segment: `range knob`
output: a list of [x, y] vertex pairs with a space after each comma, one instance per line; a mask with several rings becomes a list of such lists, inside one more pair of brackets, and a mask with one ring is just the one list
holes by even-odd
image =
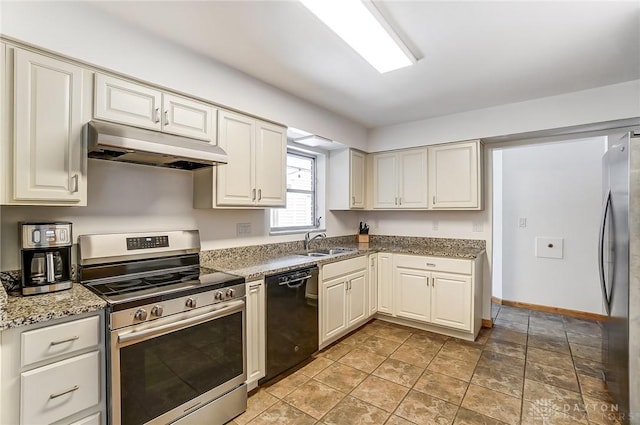
[[222, 300], [224, 296], [222, 292], [220, 291], [216, 291], [216, 293], [214, 295], [214, 299], [217, 300]]
[[152, 316], [158, 317], [162, 316], [163, 312], [163, 308], [161, 305], [157, 305], [152, 308], [151, 313]]
[[231, 289], [227, 289], [226, 293], [226, 297], [229, 298], [233, 297], [235, 294], [235, 290], [230, 288]]
[[197, 304], [197, 303], [195, 298], [188, 298], [185, 303], [186, 307], [191, 308], [196, 308]]
[[137, 320], [143, 321], [147, 319], [147, 311], [141, 308], [135, 312], [134, 317]]

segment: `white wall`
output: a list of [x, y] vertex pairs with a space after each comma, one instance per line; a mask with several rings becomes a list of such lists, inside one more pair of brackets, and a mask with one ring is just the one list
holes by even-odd
[[[590, 138], [576, 141], [519, 147], [507, 148], [502, 151], [502, 214], [503, 218], [502, 299], [595, 313], [603, 313], [597, 267], [597, 246], [601, 204], [602, 176], [601, 158], [605, 150], [605, 138]], [[564, 259], [537, 258], [534, 254], [534, 240], [536, 236], [564, 238]], [[527, 228], [519, 228], [519, 220], [523, 216], [527, 222]]]
[[640, 117], [640, 80], [628, 82], [577, 92], [488, 108], [379, 128], [370, 130], [368, 148], [372, 152], [392, 149], [514, 134], [622, 119]]

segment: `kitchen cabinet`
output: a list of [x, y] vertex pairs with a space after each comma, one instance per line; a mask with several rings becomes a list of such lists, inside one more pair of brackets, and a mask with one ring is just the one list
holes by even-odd
[[367, 256], [362, 256], [322, 266], [321, 275], [320, 322], [320, 347], [325, 346], [339, 338], [366, 321], [369, 317], [368, 296], [369, 298], [367, 272]]
[[482, 209], [482, 203], [481, 184], [482, 180], [481, 171], [481, 143], [477, 141], [430, 146], [428, 150], [429, 166], [429, 179], [430, 209]]
[[68, 423], [87, 425], [97, 425], [106, 423], [105, 409], [106, 373], [105, 353], [104, 312], [89, 313], [6, 330], [1, 333], [2, 360], [0, 366], [0, 389], [3, 395], [1, 400], [0, 423], [15, 424]]
[[1, 148], [2, 194], [2, 204], [87, 206], [86, 173], [87, 156], [82, 139], [82, 128], [85, 111], [83, 107], [87, 93], [85, 86], [90, 74], [76, 65], [44, 55], [2, 44], [6, 74], [2, 81], [2, 121], [13, 125], [2, 125]]
[[334, 210], [365, 209], [365, 183], [366, 179], [365, 170], [366, 153], [351, 149], [330, 151], [329, 156], [329, 171], [327, 176], [330, 189], [328, 192], [328, 201], [329, 209]]
[[211, 105], [191, 99], [162, 91], [152, 87], [99, 73], [95, 75], [95, 95], [94, 118], [145, 128], [208, 141], [215, 142], [216, 132], [216, 109]]
[[256, 387], [259, 379], [265, 376], [266, 368], [266, 359], [265, 355], [266, 343], [266, 333], [265, 322], [266, 318], [265, 289], [264, 280], [258, 280], [246, 283], [246, 308], [247, 312], [246, 316], [247, 360], [247, 383], [249, 390]]
[[218, 115], [218, 144], [228, 154], [228, 163], [217, 167], [199, 170], [194, 173], [194, 208], [235, 207], [285, 207], [286, 200], [286, 128], [237, 113], [221, 110]]
[[[382, 313], [382, 318], [413, 326], [417, 324], [424, 329], [466, 339], [474, 339], [480, 329], [482, 320], [481, 291], [482, 268], [481, 257], [473, 259], [463, 259], [421, 256], [402, 254], [383, 254], [387, 258], [384, 264], [381, 252], [378, 259], [378, 292], [379, 296], [378, 313]], [[385, 278], [387, 282], [383, 283], [383, 273], [393, 276]]]
[[369, 316], [373, 316], [378, 310], [378, 253], [374, 254], [370, 254], [369, 257]]
[[428, 207], [427, 162], [427, 148], [420, 148], [384, 153], [373, 154], [373, 209], [423, 209]]

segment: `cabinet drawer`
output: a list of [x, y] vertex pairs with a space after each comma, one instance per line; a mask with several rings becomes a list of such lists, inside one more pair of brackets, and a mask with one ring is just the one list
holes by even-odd
[[101, 416], [99, 412], [92, 415], [79, 420], [70, 424], [71, 425], [101, 425], [100, 416]]
[[422, 270], [447, 272], [463, 274], [472, 274], [472, 260], [435, 257], [408, 255], [399, 254], [395, 256], [395, 265], [397, 266], [417, 269]]
[[91, 317], [22, 333], [21, 338], [21, 363], [23, 367], [39, 361], [48, 359], [63, 354], [67, 354], [98, 345], [99, 339], [99, 316]]
[[329, 279], [357, 271], [362, 270], [367, 268], [367, 257], [365, 256], [357, 257], [324, 265], [322, 269], [322, 277], [323, 281]]
[[48, 424], [69, 416], [82, 410], [98, 404], [100, 399], [100, 369], [99, 352], [95, 351], [32, 370], [21, 374], [21, 393], [20, 412], [21, 424]]

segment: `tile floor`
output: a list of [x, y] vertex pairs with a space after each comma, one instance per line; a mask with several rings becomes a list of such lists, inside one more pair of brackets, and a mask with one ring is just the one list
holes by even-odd
[[606, 425], [619, 423], [602, 378], [601, 323], [505, 306], [494, 305], [493, 313], [495, 324], [493, 329], [482, 329], [475, 343], [375, 320], [320, 353], [308, 364], [276, 383], [259, 389], [250, 396], [247, 411], [233, 421], [232, 425], [285, 424], [349, 425], [366, 424], [407, 425], [450, 424], [591, 424]]

